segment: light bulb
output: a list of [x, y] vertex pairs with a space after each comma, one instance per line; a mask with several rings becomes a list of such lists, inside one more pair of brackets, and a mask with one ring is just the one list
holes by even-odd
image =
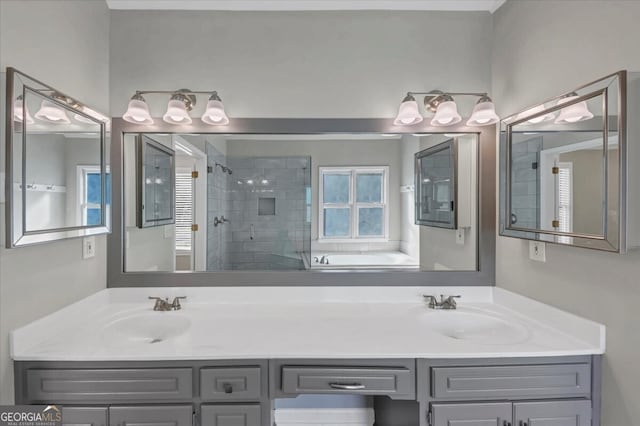
[[172, 96], [171, 100], [168, 102], [168, 106], [167, 111], [163, 117], [164, 121], [171, 124], [190, 124], [192, 120], [188, 113], [187, 108], [187, 104], [185, 100], [183, 95], [177, 94]]
[[484, 126], [494, 124], [498, 122], [499, 118], [495, 111], [495, 107], [491, 99], [487, 96], [482, 96], [475, 105], [471, 116], [467, 122], [467, 126]]
[[433, 126], [446, 126], [455, 124], [459, 123], [463, 119], [460, 115], [457, 110], [457, 105], [449, 95], [444, 99], [450, 99], [443, 102], [439, 103], [435, 114], [430, 124]]
[[135, 94], [131, 99], [128, 105], [128, 108], [126, 112], [123, 116], [123, 119], [128, 122], [136, 124], [153, 124], [153, 120], [150, 115], [148, 106], [144, 98], [139, 94]]
[[229, 123], [229, 119], [225, 111], [224, 106], [217, 92], [213, 92], [208, 101], [205, 112], [202, 117], [202, 121], [208, 124], [213, 125], [225, 125]]
[[399, 107], [398, 112], [394, 121], [394, 125], [410, 125], [417, 124], [423, 121], [423, 117], [420, 113], [418, 105], [415, 99], [411, 94], [407, 94], [407, 95], [403, 100]]
[[51, 101], [47, 100], [43, 100], [40, 108], [36, 113], [34, 117], [40, 120], [56, 124], [69, 124], [70, 120], [63, 109], [59, 107]]

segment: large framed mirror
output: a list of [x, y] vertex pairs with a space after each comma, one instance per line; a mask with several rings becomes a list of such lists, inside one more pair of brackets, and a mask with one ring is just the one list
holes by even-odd
[[[179, 132], [167, 125], [141, 126], [114, 119], [114, 132], [122, 141], [112, 147], [114, 182], [114, 205], [123, 213], [113, 222], [118, 231], [109, 240], [109, 281], [111, 286], [148, 285], [410, 285], [440, 284], [493, 285], [495, 227], [490, 211], [495, 212], [495, 173], [495, 129], [457, 127], [446, 134], [435, 128], [399, 132], [385, 120], [324, 120], [234, 119], [235, 127], [212, 132], [211, 127], [193, 123], [188, 131]], [[415, 154], [450, 139], [469, 147], [464, 162], [455, 165], [466, 169], [465, 227], [449, 229], [428, 227], [416, 224]], [[143, 228], [136, 225], [137, 177], [141, 162], [136, 143], [144, 139], [152, 140], [175, 154], [174, 188], [175, 192], [175, 223]], [[486, 191], [482, 198], [477, 191]]]
[[586, 85], [566, 94], [504, 119], [501, 131], [501, 182], [500, 235], [623, 253], [626, 249], [626, 167], [627, 157], [626, 134], [626, 72], [620, 72]]
[[107, 140], [108, 118], [55, 89], [32, 78], [12, 68], [8, 68], [6, 76], [7, 86], [6, 145], [7, 154], [6, 202], [6, 247], [11, 248], [69, 238], [108, 233], [110, 221], [110, 172], [107, 157]]

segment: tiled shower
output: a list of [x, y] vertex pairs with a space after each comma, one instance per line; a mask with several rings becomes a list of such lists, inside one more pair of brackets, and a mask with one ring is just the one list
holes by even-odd
[[[208, 175], [208, 249], [207, 270], [301, 270], [308, 269], [311, 249], [311, 186], [310, 157], [227, 157], [209, 143], [207, 155], [210, 168]], [[232, 173], [224, 173], [216, 163], [227, 165]], [[225, 216], [226, 222], [215, 225], [215, 217]]]

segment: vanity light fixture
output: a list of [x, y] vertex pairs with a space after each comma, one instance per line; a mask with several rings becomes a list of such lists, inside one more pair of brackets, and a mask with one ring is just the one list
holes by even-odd
[[209, 98], [207, 103], [206, 110], [204, 114], [201, 119], [204, 122], [211, 125], [225, 125], [229, 123], [229, 119], [225, 112], [223, 103], [217, 92], [213, 92]]
[[491, 98], [485, 95], [480, 98], [475, 105], [471, 116], [467, 122], [467, 126], [482, 126], [494, 124], [498, 122], [499, 118], [495, 111], [495, 106]]
[[[581, 101], [563, 108], [555, 121], [556, 124], [566, 124], [575, 123], [588, 120], [594, 117], [593, 113], [588, 108], [586, 101]], [[578, 93], [573, 92], [558, 101], [557, 105], [561, 105], [572, 101], [578, 98]]]
[[209, 95], [205, 112], [201, 118], [204, 123], [211, 125], [225, 125], [229, 123], [229, 119], [226, 113], [221, 99], [216, 91], [194, 91], [187, 89], [181, 89], [176, 91], [136, 91], [129, 102], [128, 109], [122, 118], [127, 122], [146, 125], [153, 124], [148, 105], [142, 95], [147, 94], [170, 94], [171, 96], [167, 106], [167, 110], [163, 116], [163, 121], [171, 124], [180, 125], [187, 125], [192, 123], [192, 119], [189, 113], [197, 103], [197, 95], [204, 94]]
[[41, 103], [40, 109], [35, 113], [35, 118], [47, 122], [57, 124], [70, 124], [70, 120], [65, 111], [56, 105], [51, 101], [44, 99]]
[[172, 124], [180, 125], [181, 124], [191, 124], [192, 120], [188, 113], [192, 109], [196, 102], [195, 95], [189, 93], [188, 89], [182, 89], [172, 95], [168, 103], [167, 110], [163, 117], [163, 121]]
[[453, 92], [443, 92], [439, 90], [433, 90], [429, 92], [409, 92], [400, 105], [397, 116], [394, 120], [394, 125], [411, 125], [419, 123], [424, 119], [420, 112], [414, 95], [425, 95], [423, 102], [425, 110], [435, 113], [430, 123], [432, 126], [441, 127], [450, 126], [458, 123], [463, 120], [459, 113], [453, 96], [474, 96], [479, 98], [469, 119], [466, 125], [474, 127], [494, 124], [500, 120], [495, 111], [495, 107], [487, 93]]
[[451, 96], [446, 94], [435, 98], [429, 102], [430, 109], [435, 107], [435, 114], [430, 123], [433, 126], [439, 127], [452, 125], [458, 123], [463, 119], [457, 110], [457, 105]]
[[423, 116], [420, 114], [418, 104], [414, 96], [410, 92], [403, 100], [399, 107], [397, 115], [394, 121], [394, 125], [410, 125], [419, 123], [423, 121]]
[[153, 124], [153, 120], [150, 115], [148, 106], [143, 96], [137, 91], [132, 97], [128, 104], [128, 108], [123, 117], [125, 121], [136, 124]]
[[[555, 113], [547, 113], [530, 119], [525, 123], [533, 124], [537, 124], [549, 121], [554, 120], [556, 116]], [[522, 113], [519, 117], [525, 117], [533, 115], [539, 113], [545, 109], [545, 105], [539, 105], [532, 108]]]
[[14, 108], [13, 110], [14, 120], [18, 122], [23, 122], [23, 118], [27, 124], [32, 124], [35, 122], [31, 116], [25, 103], [22, 95], [19, 95], [14, 102]]

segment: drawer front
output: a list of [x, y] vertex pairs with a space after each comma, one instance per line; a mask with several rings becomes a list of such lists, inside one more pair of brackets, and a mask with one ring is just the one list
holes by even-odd
[[392, 394], [408, 395], [414, 393], [413, 382], [413, 374], [409, 369], [401, 368], [355, 368], [313, 367], [293, 367], [283, 366], [282, 371], [282, 388], [285, 393], [292, 394], [317, 393], [329, 393], [368, 394], [394, 395]]
[[62, 408], [63, 420], [63, 426], [107, 426], [107, 407], [74, 407], [66, 406]]
[[36, 369], [28, 370], [26, 374], [28, 399], [32, 403], [40, 401], [61, 403], [72, 402], [98, 402], [102, 404], [114, 402], [177, 401], [190, 400], [192, 396], [192, 370], [188, 368], [177, 368], [173, 369], [83, 369]]
[[549, 401], [518, 403], [514, 403], [514, 419], [516, 425], [539, 426], [591, 426], [592, 422], [592, 410], [591, 401], [587, 400], [581, 400], [577, 401]]
[[510, 366], [468, 367], [432, 367], [432, 397], [440, 399], [462, 399], [513, 398], [558, 397], [572, 397], [589, 396], [591, 392], [591, 372], [590, 365], [586, 363], [568, 364], [534, 365]]
[[200, 388], [201, 398], [205, 401], [223, 401], [246, 400], [259, 400], [261, 392], [261, 372], [260, 367], [248, 367], [244, 368], [204, 368], [200, 370]]
[[432, 426], [505, 426], [511, 423], [512, 419], [512, 403], [507, 402], [505, 403], [464, 403], [454, 404], [448, 403], [431, 405], [432, 413]]
[[162, 406], [121, 406], [109, 408], [109, 426], [192, 426], [193, 420], [193, 407], [190, 405], [164, 405]]
[[201, 408], [201, 426], [260, 426], [261, 422], [261, 416], [260, 405], [256, 404], [250, 405], [203, 405]]

